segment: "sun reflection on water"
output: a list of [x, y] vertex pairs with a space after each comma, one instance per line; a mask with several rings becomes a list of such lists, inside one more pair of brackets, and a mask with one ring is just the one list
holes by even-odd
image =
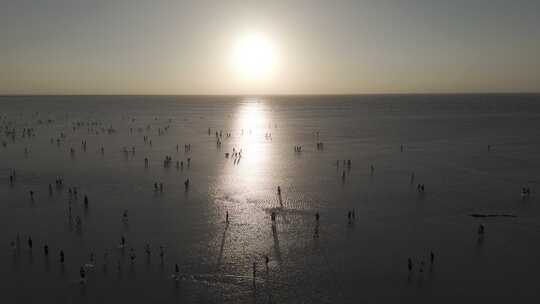
[[[239, 149], [242, 149], [242, 156], [241, 161], [250, 166], [249, 171], [255, 173], [260, 166], [264, 166], [264, 163], [267, 158], [268, 154], [266, 150], [269, 148], [268, 142], [269, 138], [265, 136], [268, 133], [267, 128], [268, 123], [267, 110], [264, 105], [257, 100], [249, 100], [244, 104], [242, 105], [237, 114], [237, 120], [235, 123], [235, 129], [237, 130], [239, 138], [236, 142]], [[242, 166], [241, 168], [247, 169], [248, 166]], [[256, 170], [254, 172], [250, 170]]]
[[[248, 99], [241, 103], [234, 116], [235, 120], [232, 127], [231, 138], [223, 141], [222, 152], [230, 155], [226, 161], [219, 179], [215, 195], [217, 201], [221, 208], [227, 208], [233, 210], [238, 215], [244, 213], [248, 214], [253, 212], [253, 208], [263, 209], [269, 207], [271, 203], [274, 186], [272, 167], [272, 155], [271, 123], [270, 108], [264, 102], [257, 99]], [[251, 214], [249, 222], [255, 220]], [[236, 157], [232, 151], [238, 152]]]
[[[217, 262], [218, 267], [228, 267], [231, 263], [243, 269], [246, 265], [250, 266], [253, 257], [263, 254], [268, 254], [273, 246], [275, 239], [271, 237], [269, 210], [277, 205], [276, 199], [274, 175], [272, 171], [273, 159], [273, 147], [270, 132], [271, 112], [270, 107], [263, 102], [256, 99], [249, 99], [241, 103], [234, 116], [230, 138], [223, 138], [221, 150], [222, 154], [229, 153], [229, 158], [225, 158], [222, 172], [219, 177], [213, 194], [215, 206], [222, 219], [227, 214], [231, 223], [227, 223], [220, 234], [216, 234], [216, 242], [221, 248]], [[237, 152], [241, 151], [241, 155], [234, 156], [233, 149]], [[249, 274], [250, 268], [245, 268], [246, 274]]]

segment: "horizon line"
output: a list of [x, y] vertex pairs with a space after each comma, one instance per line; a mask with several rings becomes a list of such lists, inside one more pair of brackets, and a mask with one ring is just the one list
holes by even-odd
[[299, 96], [315, 97], [316, 96], [381, 96], [385, 95], [387, 96], [410, 95], [539, 95], [540, 91], [525, 92], [516, 92], [509, 91], [505, 92], [433, 92], [435, 93], [417, 92], [389, 93], [319, 93], [321, 94], [313, 93], [287, 93], [265, 94], [204, 94], [195, 93], [191, 94], [185, 94], [181, 93], [177, 94], [102, 94], [93, 94], [89, 93], [79, 94], [58, 94], [54, 93], [48, 94], [29, 94], [25, 93], [5, 94], [0, 94], [0, 97], [51, 97], [55, 96], [59, 97], [66, 96], [66, 97], [73, 96], [167, 96], [174, 97], [172, 96], [201, 97], [211, 96], [220, 97], [276, 97]]

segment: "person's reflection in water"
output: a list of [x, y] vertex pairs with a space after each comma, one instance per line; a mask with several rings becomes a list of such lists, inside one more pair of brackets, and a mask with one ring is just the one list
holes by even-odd
[[320, 216], [318, 210], [315, 215], [315, 219], [316, 221], [315, 226], [314, 233], [313, 237], [315, 238], [319, 238], [319, 222]]
[[32, 265], [33, 263], [33, 252], [31, 249], [28, 254], [29, 254], [29, 264]]
[[136, 277], [136, 272], [135, 261], [135, 253], [133, 252], [130, 256], [131, 261], [128, 274], [131, 279], [135, 279]]
[[121, 279], [122, 277], [122, 264], [120, 260], [121, 259], [117, 260], [117, 265], [118, 279]]
[[175, 289], [177, 289], [179, 288], [180, 274], [179, 265], [177, 264], [175, 264], [174, 271], [173, 275], [171, 275], [172, 281], [173, 279]]
[[408, 282], [409, 284], [412, 280], [412, 271], [413, 265], [412, 260], [410, 257], [407, 259], [408, 275]]
[[49, 272], [50, 268], [49, 258], [48, 254], [49, 250], [47, 245], [45, 245], [44, 248], [44, 261], [45, 271], [48, 272]]
[[[223, 256], [225, 240], [226, 238], [226, 234], [229, 226], [227, 222], [224, 229], [221, 240], [220, 249], [217, 262], [216, 268], [218, 268], [221, 264]], [[227, 220], [228, 222], [228, 212], [227, 214]]]
[[103, 257], [103, 271], [104, 275], [107, 275], [108, 271], [108, 253], [106, 250]]
[[64, 264], [61, 264], [60, 267], [60, 276], [63, 277], [65, 276], [66, 268]]
[[277, 230], [275, 223], [273, 223], [272, 226], [273, 239], [274, 243], [274, 248], [276, 259], [281, 266], [281, 256], [279, 240]]
[[160, 259], [161, 263], [160, 263], [163, 268], [164, 262], [164, 247], [162, 246], [160, 246]]

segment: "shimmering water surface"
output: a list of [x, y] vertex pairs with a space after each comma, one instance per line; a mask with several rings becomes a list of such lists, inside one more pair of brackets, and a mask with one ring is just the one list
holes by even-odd
[[[540, 273], [540, 200], [537, 193], [540, 181], [540, 95], [375, 95], [371, 96], [219, 97], [116, 96], [0, 97], [1, 132], [0, 163], [0, 241], [0, 279], [3, 303], [344, 303], [464, 301], [519, 299], [538, 300], [536, 273]], [[472, 218], [471, 213], [511, 214], [515, 217]], [[79, 268], [86, 263], [87, 274], [86, 284], [79, 283]], [[526, 199], [520, 195], [522, 187], [531, 187], [532, 195]], [[243, 151], [241, 158], [224, 157], [234, 149]], [[172, 279], [175, 264], [179, 264], [180, 280]], [[34, 128], [35, 136], [23, 136], [23, 128]], [[58, 175], [65, 180], [61, 190], [54, 185]], [[69, 187], [78, 187], [78, 197], [68, 195]], [[20, 247], [12, 250], [10, 242], [20, 237]], [[163, 192], [154, 191], [154, 182], [163, 183]], [[484, 237], [477, 236], [479, 223], [485, 226]], [[59, 263], [59, 250], [65, 251], [65, 265]], [[11, 186], [8, 177], [15, 168], [17, 176]], [[169, 168], [162, 166], [166, 156], [173, 158]], [[425, 184], [425, 193], [417, 193], [416, 184]], [[163, 263], [159, 256], [159, 246], [166, 248]], [[407, 258], [413, 259], [413, 272], [407, 270]], [[126, 249], [118, 248], [122, 236], [126, 237]], [[349, 221], [346, 213], [354, 208], [355, 218]], [[34, 248], [29, 251], [26, 238], [31, 236]], [[217, 145], [216, 132], [222, 132], [221, 146]], [[342, 160], [352, 160], [351, 169], [343, 166]], [[43, 245], [49, 245], [49, 257], [43, 255]], [[130, 248], [134, 249], [137, 258], [130, 262]], [[88, 209], [82, 204], [85, 193], [89, 199]], [[435, 262], [430, 264], [429, 251], [435, 252]], [[123, 210], [128, 210], [128, 222], [122, 220]], [[145, 243], [151, 246], [151, 255], [145, 254]], [[186, 192], [183, 182], [189, 177], [190, 185]], [[184, 161], [184, 167], [176, 169], [176, 161]], [[324, 142], [324, 149], [317, 149], [317, 141]], [[315, 212], [320, 212], [320, 223], [315, 222]], [[271, 220], [271, 212], [277, 214], [274, 226]], [[294, 152], [294, 146], [302, 146], [302, 152]], [[253, 280], [253, 262], [257, 264]], [[15, 128], [15, 137], [8, 133]]]

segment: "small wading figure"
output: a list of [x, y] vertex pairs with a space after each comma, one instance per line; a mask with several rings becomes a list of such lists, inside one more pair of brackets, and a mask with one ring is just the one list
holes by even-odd
[[484, 233], [484, 227], [481, 223], [478, 228], [478, 233], [479, 235], [483, 235]]
[[86, 282], [86, 274], [83, 266], [81, 266], [80, 269], [80, 283], [83, 284]]
[[171, 276], [172, 279], [176, 281], [178, 281], [180, 277], [179, 274], [179, 268], [178, 264], [175, 264], [174, 272]]
[[150, 246], [151, 245], [147, 244], [145, 246], [145, 251], [147, 255], [148, 256], [152, 255], [151, 254]]
[[523, 198], [528, 197], [529, 197], [531, 192], [530, 193], [530, 188], [528, 187], [523, 187], [522, 190], [521, 195]]
[[164, 257], [164, 247], [162, 246], [160, 246], [160, 254], [159, 252], [161, 263], [163, 263]]
[[129, 256], [132, 264], [134, 263], [136, 256], [134, 249], [135, 248], [131, 248], [130, 250], [130, 254]]

